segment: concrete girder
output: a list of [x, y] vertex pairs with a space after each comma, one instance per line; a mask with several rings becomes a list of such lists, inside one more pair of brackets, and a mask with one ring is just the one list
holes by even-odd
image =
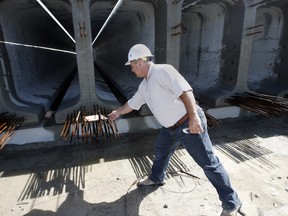
[[260, 0], [250, 1], [212, 1], [201, 0], [199, 1], [183, 1], [182, 22], [187, 32], [182, 35], [181, 41], [180, 62], [180, 71], [189, 81], [194, 89], [198, 100], [209, 107], [214, 107], [229, 106], [223, 100], [238, 92], [252, 91], [274, 95], [283, 95], [287, 94], [287, 73], [285, 73], [285, 65], [284, 56], [287, 56], [287, 39], [284, 39], [287, 34], [287, 23], [285, 27], [285, 20], [287, 20], [287, 2], [279, 0], [271, 1]]
[[[77, 54], [57, 54], [42, 50], [32, 51], [27, 48], [19, 48], [8, 45], [1, 47], [7, 51], [7, 55], [1, 58], [7, 74], [10, 64], [12, 76], [7, 80], [11, 83], [10, 92], [15, 88], [12, 99], [2, 85], [0, 111], [8, 109], [5, 104], [27, 103], [31, 112], [37, 115], [31, 122], [38, 123], [46, 112], [57, 95], [62, 84], [77, 66], [76, 74], [65, 96], [55, 114], [57, 123], [62, 123], [67, 114], [83, 105], [87, 106], [97, 104], [108, 108], [120, 105], [117, 99], [106, 100], [105, 96], [110, 95], [109, 91], [100, 92], [107, 86], [99, 74], [104, 74], [117, 89], [128, 99], [134, 94], [141, 80], [134, 77], [129, 68], [124, 66], [130, 47], [136, 43], [145, 43], [154, 54], [156, 63], [169, 63], [176, 67], [190, 83], [199, 102], [212, 108], [216, 107], [229, 106], [223, 100], [237, 92], [252, 91], [276, 95], [287, 95], [287, 76], [288, 36], [288, 2], [284, 0], [218, 0], [214, 1], [206, 0], [163, 0], [139, 1], [125, 0], [119, 7], [93, 46], [91, 46], [92, 39], [96, 36], [112, 9], [118, 1], [114, 0], [105, 1], [47, 0], [41, 0], [59, 20], [75, 40], [75, 45], [35, 1], [25, 0], [20, 2], [16, 0], [1, 0], [0, 5], [0, 23], [3, 34], [3, 40], [21, 43], [55, 47], [75, 52]], [[138, 113], [142, 116], [152, 114], [147, 108], [143, 107]], [[70, 93], [76, 93], [68, 99]], [[4, 77], [0, 82], [5, 83]], [[15, 112], [21, 112], [15, 108]], [[20, 106], [21, 111], [25, 110]]]
[[29, 124], [40, 123], [40, 122], [44, 115], [44, 107], [39, 105], [32, 104], [21, 100], [15, 93], [15, 88], [11, 82], [11, 78], [8, 77], [11, 75], [11, 71], [9, 71], [9, 68], [5, 62], [7, 58], [4, 58], [3, 53], [5, 50], [2, 46], [2, 49], [0, 49], [0, 77], [1, 75], [0, 84], [0, 102], [1, 106], [0, 113], [3, 112], [13, 113], [13, 114], [17, 113], [18, 116], [24, 117], [25, 121], [24, 124]]

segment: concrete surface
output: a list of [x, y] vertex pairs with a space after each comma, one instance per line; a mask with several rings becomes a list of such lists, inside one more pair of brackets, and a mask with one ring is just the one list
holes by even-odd
[[[18, 216], [23, 215], [32, 216], [45, 215], [74, 216], [109, 215], [178, 216], [186, 215], [193, 216], [216, 216], [221, 214], [221, 206], [216, 192], [201, 170], [183, 149], [177, 150], [171, 161], [165, 185], [161, 187], [152, 187], [148, 189], [137, 189], [134, 183], [138, 179], [143, 178], [149, 173], [153, 156], [153, 146], [158, 130], [150, 130], [136, 134], [122, 134], [119, 141], [112, 141], [99, 145], [75, 145], [71, 146], [58, 141], [44, 147], [36, 144], [18, 146], [14, 145], [7, 145], [0, 153], [0, 215], [7, 216]], [[234, 186], [237, 190], [244, 204], [243, 209], [248, 216], [281, 216], [288, 215], [288, 169], [287, 165], [288, 153], [288, 118], [281, 118], [269, 119], [255, 116], [247, 118], [222, 120], [221, 127], [210, 129], [210, 135], [215, 147], [215, 151], [227, 170]], [[190, 173], [196, 177], [180, 172], [180, 170]]]

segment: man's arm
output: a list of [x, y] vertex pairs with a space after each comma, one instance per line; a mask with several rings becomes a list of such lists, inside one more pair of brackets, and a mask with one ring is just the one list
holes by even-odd
[[201, 121], [197, 113], [197, 108], [196, 101], [194, 95], [192, 91], [187, 91], [180, 95], [180, 98], [182, 102], [183, 102], [186, 108], [189, 120], [189, 127], [190, 133], [199, 134], [203, 132], [205, 132], [204, 131], [201, 125]]
[[110, 120], [114, 120], [118, 118], [119, 118], [119, 116], [126, 114], [132, 111], [133, 111], [133, 109], [129, 107], [128, 103], [126, 102], [125, 104], [116, 110], [112, 111], [108, 116]]

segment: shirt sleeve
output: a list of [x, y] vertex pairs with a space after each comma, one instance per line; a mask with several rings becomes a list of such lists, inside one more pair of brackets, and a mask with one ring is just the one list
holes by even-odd
[[188, 91], [193, 90], [189, 83], [186, 80], [173, 66], [167, 66], [167, 69], [165, 70], [161, 70], [161, 72], [159, 74], [159, 82], [161, 83], [162, 87], [174, 94], [176, 98], [180, 97], [182, 93]]
[[145, 102], [144, 98], [141, 93], [140, 89], [140, 85], [137, 91], [134, 95], [129, 101], [128, 99], [128, 104], [131, 109], [135, 110], [139, 110], [141, 107], [141, 106], [145, 104]]

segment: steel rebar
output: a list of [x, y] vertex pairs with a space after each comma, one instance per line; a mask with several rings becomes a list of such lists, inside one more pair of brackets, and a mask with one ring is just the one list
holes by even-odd
[[15, 132], [18, 127], [24, 122], [24, 117], [19, 117], [15, 114], [9, 114], [8, 112], [4, 112], [0, 114], [0, 151], [4, 147]]
[[263, 94], [257, 93], [245, 92], [243, 93], [237, 93], [234, 95], [226, 99], [225, 102], [232, 105], [237, 106], [248, 111], [257, 113], [264, 116], [269, 117], [276, 117], [280, 116], [287, 115], [288, 111], [288, 99], [283, 97]]
[[[75, 111], [72, 113], [68, 114], [61, 133], [61, 136], [63, 140], [67, 141], [70, 136], [69, 142], [72, 143], [72, 142], [76, 143], [76, 138], [82, 142], [82, 143], [86, 143], [91, 142], [92, 144], [97, 143], [101, 141], [106, 141], [112, 138], [117, 140], [119, 137], [118, 130], [115, 121], [109, 120], [108, 115], [110, 111], [104, 108], [97, 105], [94, 105], [92, 110], [86, 111], [86, 107], [80, 107], [79, 110]], [[81, 141], [80, 139], [81, 136]]]

